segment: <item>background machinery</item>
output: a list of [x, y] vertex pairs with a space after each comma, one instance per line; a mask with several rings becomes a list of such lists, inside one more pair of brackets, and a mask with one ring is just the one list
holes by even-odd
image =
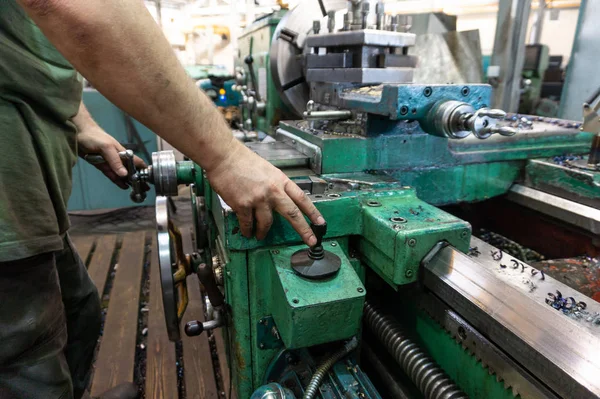
[[[206, 294], [207, 322], [188, 321], [183, 331], [190, 336], [217, 329], [225, 335], [234, 392], [239, 398], [511, 398], [599, 398], [600, 394], [600, 304], [592, 282], [585, 290], [549, 272], [520, 245], [515, 251], [497, 248], [482, 240], [479, 227], [492, 226], [530, 248], [554, 257], [597, 256], [598, 250], [600, 181], [597, 100], [591, 99], [585, 109], [585, 123], [511, 114], [489, 107], [492, 87], [482, 84], [411, 84], [417, 60], [406, 50], [415, 43], [415, 35], [399, 30], [396, 18], [385, 18], [383, 3], [351, 2], [305, 1], [275, 22], [249, 33], [250, 52], [243, 60], [259, 76], [270, 73], [277, 91], [252, 84], [257, 115], [288, 111], [299, 117], [275, 124], [271, 139], [246, 144], [254, 151], [284, 171], [305, 190], [328, 222], [325, 226], [312, 226], [320, 242], [308, 249], [288, 224], [277, 216], [265, 241], [242, 237], [236, 215], [211, 188], [200, 167], [189, 161], [176, 162], [172, 152], [154, 152], [150, 169], [130, 172], [132, 181], [153, 183], [158, 194], [156, 211], [161, 278], [167, 326], [171, 340], [178, 340], [187, 300], [186, 275], [197, 273]], [[176, 195], [179, 184], [190, 184], [196, 252], [183, 254], [179, 232], [169, 217], [165, 196]], [[274, 31], [267, 63], [257, 59], [266, 58], [263, 46], [269, 33]], [[267, 105], [276, 96], [285, 107]]]

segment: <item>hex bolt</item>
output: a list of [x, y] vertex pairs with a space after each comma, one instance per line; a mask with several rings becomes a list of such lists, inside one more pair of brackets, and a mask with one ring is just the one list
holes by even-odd
[[417, 242], [416, 239], [412, 238], [408, 240], [408, 244], [410, 247], [414, 247], [415, 246]]
[[411, 269], [409, 269], [405, 271], [405, 274], [406, 278], [412, 278], [414, 273], [413, 272]]

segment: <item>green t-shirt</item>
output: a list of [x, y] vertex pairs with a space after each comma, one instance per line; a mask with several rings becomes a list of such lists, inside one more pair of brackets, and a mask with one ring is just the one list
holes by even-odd
[[72, 169], [76, 161], [76, 129], [70, 119], [77, 114], [81, 99], [82, 87], [81, 79], [73, 68], [45, 37], [14, 0], [0, 0], [0, 262], [19, 259], [63, 248], [61, 237], [68, 230], [67, 202], [71, 192]]

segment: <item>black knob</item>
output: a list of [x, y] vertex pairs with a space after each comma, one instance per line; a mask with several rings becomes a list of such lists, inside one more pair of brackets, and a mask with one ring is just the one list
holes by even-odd
[[247, 55], [249, 56], [246, 56], [244, 61], [247, 65], [251, 65], [253, 63], [253, 59], [252, 55]]
[[311, 259], [315, 260], [324, 259], [324, 250], [322, 246], [322, 240], [327, 230], [327, 224], [325, 223], [320, 225], [316, 225], [311, 223], [311, 228], [318, 242], [313, 246], [309, 248], [308, 255]]
[[316, 225], [311, 223], [311, 228], [317, 239], [317, 244], [314, 246], [321, 246], [322, 244], [322, 240], [327, 231], [327, 224], [326, 222], [320, 225]]
[[191, 337], [193, 336], [197, 336], [201, 335], [203, 331], [204, 331], [202, 322], [201, 322], [197, 320], [193, 320], [186, 323], [184, 330], [186, 335]]

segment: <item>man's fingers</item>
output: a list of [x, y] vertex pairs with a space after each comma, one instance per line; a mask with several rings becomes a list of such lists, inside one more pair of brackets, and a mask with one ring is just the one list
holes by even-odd
[[122, 177], [126, 177], [128, 173], [120, 158], [118, 149], [113, 146], [108, 146], [101, 150], [101, 154], [108, 164], [113, 172]]
[[137, 170], [147, 168], [147, 165], [144, 160], [139, 157], [134, 155], [134, 164]]
[[325, 223], [325, 221], [321, 214], [315, 206], [310, 199], [300, 187], [291, 181], [287, 181], [289, 182], [285, 186], [285, 192], [304, 214], [308, 216], [312, 223], [315, 224], [320, 225]]
[[312, 230], [306, 221], [301, 211], [287, 195], [282, 198], [278, 199], [275, 205], [275, 210], [285, 218], [299, 234], [305, 243], [310, 246], [316, 245], [317, 241], [315, 236]]
[[272, 212], [269, 206], [264, 204], [255, 209], [256, 227], [256, 237], [259, 241], [265, 238], [273, 222], [273, 217]]
[[248, 207], [249, 208], [242, 208], [240, 211], [236, 212], [240, 226], [241, 231], [244, 236], [249, 238], [252, 236], [253, 224], [253, 215], [252, 208]]
[[95, 165], [104, 175], [116, 184], [116, 185], [125, 190], [129, 188], [127, 183], [112, 170], [108, 164], [104, 163], [96, 165]]

